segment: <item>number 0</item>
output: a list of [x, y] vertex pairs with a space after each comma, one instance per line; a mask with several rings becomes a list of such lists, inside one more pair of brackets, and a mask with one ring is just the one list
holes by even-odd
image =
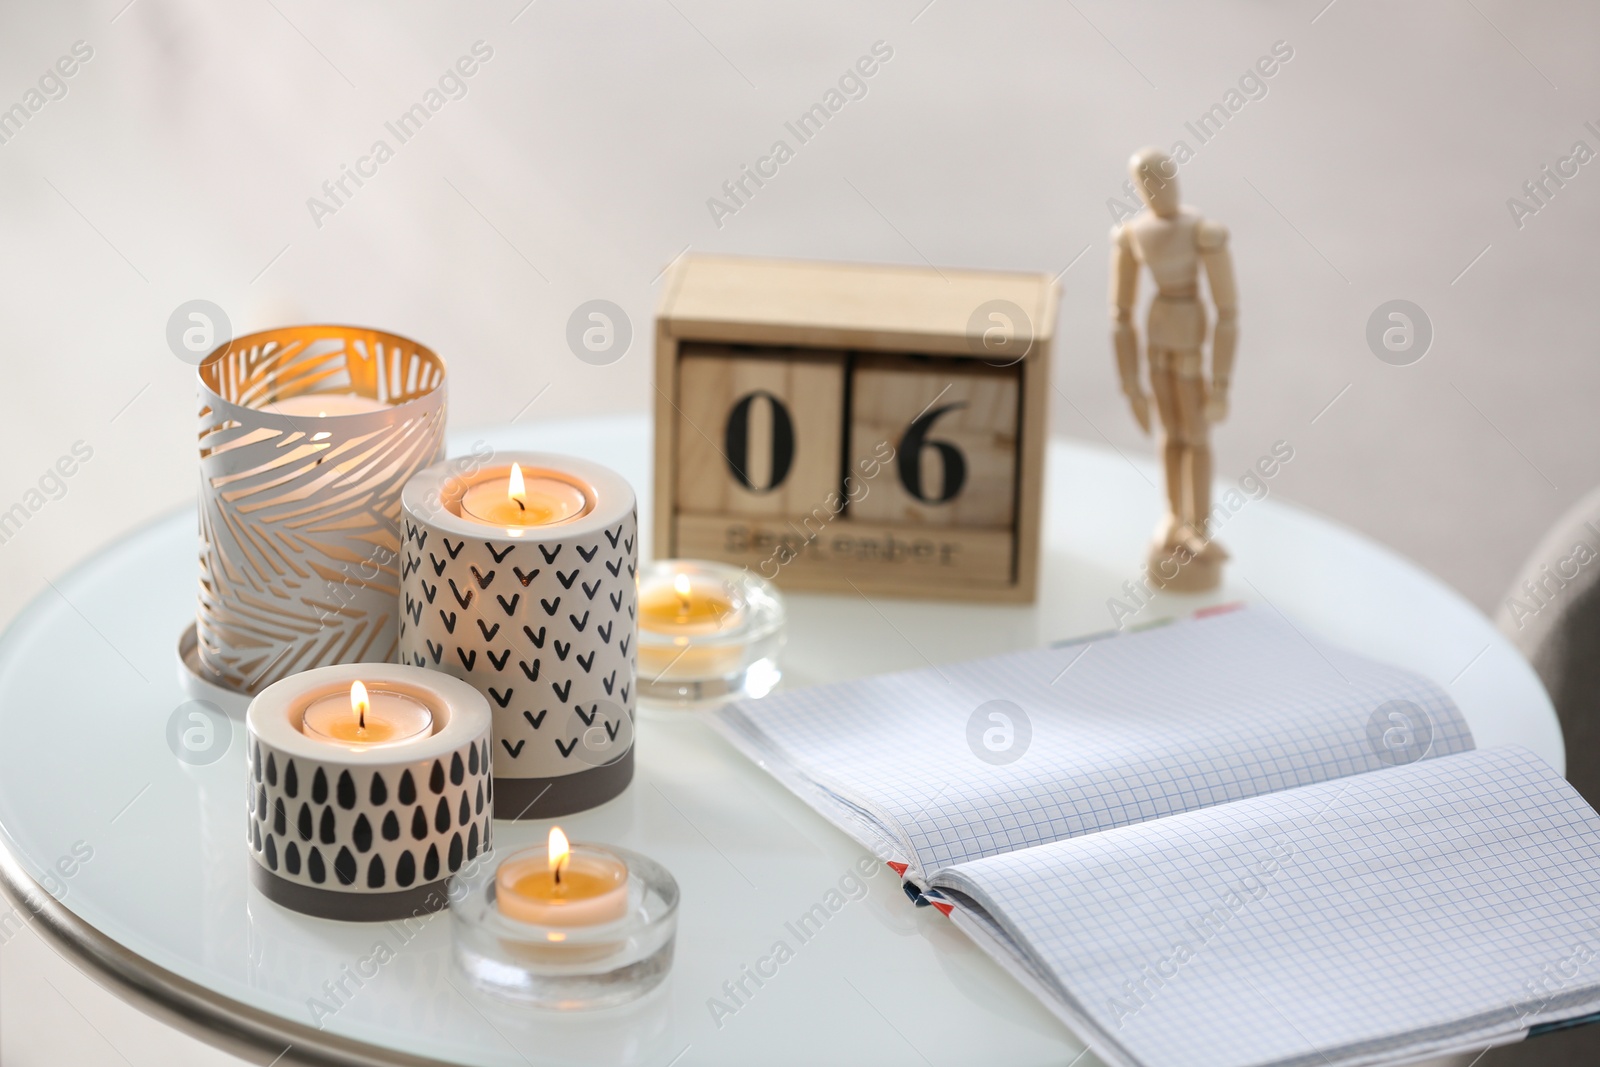
[[[739, 484], [751, 492], [766, 493], [779, 487], [789, 474], [794, 459], [795, 437], [793, 420], [786, 406], [770, 392], [760, 390], [746, 395], [736, 402], [729, 415], [724, 434], [724, 451], [730, 471]], [[751, 410], [756, 400], [764, 400], [770, 408], [772, 423], [771, 466], [767, 485], [756, 485], [749, 475], [750, 425]]]

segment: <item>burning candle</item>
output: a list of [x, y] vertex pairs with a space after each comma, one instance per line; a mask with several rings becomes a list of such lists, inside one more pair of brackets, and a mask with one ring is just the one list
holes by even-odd
[[464, 514], [481, 522], [511, 529], [559, 524], [582, 514], [590, 507], [587, 494], [577, 484], [549, 474], [526, 476], [519, 463], [513, 463], [505, 477], [491, 477], [473, 484], [462, 497], [461, 507]]
[[721, 582], [704, 576], [697, 582], [688, 572], [679, 570], [670, 583], [658, 582], [640, 591], [640, 626], [658, 634], [685, 635], [710, 633], [736, 625], [742, 613], [742, 608]]
[[669, 583], [656, 577], [643, 583], [640, 593], [639, 625], [648, 634], [661, 635], [665, 640], [641, 642], [639, 654], [639, 672], [647, 682], [665, 679], [696, 679], [721, 676], [736, 670], [743, 653], [741, 644], [713, 640], [709, 643], [698, 643], [691, 639], [726, 631], [736, 632], [744, 613], [743, 604], [717, 575], [678, 569]]
[[362, 748], [400, 744], [430, 736], [434, 721], [433, 711], [423, 702], [410, 694], [380, 688], [369, 691], [362, 681], [352, 682], [348, 695], [336, 692], [314, 700], [306, 707], [302, 721], [302, 732], [310, 738]]
[[784, 607], [770, 584], [746, 571], [721, 563], [690, 560], [663, 560], [649, 564], [638, 573], [640, 640], [638, 658], [640, 692], [653, 699], [678, 704], [708, 700], [736, 694], [764, 695], [778, 679], [775, 656], [782, 641]]
[[[498, 867], [495, 878], [495, 903], [502, 915], [520, 922], [551, 928], [596, 926], [620, 920], [626, 915], [628, 906], [628, 867], [620, 858], [602, 849], [583, 845], [571, 846], [560, 827], [551, 827], [546, 850], [532, 849], [512, 855]], [[561, 940], [552, 932], [550, 940]]]

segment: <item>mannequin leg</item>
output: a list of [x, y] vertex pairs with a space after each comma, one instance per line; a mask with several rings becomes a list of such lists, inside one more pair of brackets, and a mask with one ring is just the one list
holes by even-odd
[[1160, 446], [1168, 505], [1168, 514], [1161, 539], [1170, 546], [1175, 545], [1185, 507], [1184, 493], [1185, 479], [1184, 471], [1186, 450], [1181, 427], [1175, 377], [1171, 371], [1169, 358], [1163, 358], [1165, 354], [1152, 351], [1151, 386], [1162, 431]]
[[1211, 506], [1212, 458], [1204, 415], [1205, 390], [1202, 380], [1187, 377], [1175, 379], [1174, 396], [1183, 445], [1184, 459], [1183, 479], [1186, 505], [1181, 517], [1195, 532], [1204, 537]]

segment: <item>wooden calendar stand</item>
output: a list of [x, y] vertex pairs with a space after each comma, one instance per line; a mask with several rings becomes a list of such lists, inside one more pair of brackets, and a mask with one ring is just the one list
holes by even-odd
[[658, 556], [715, 559], [746, 566], [786, 588], [951, 599], [1030, 602], [1035, 598], [1049, 370], [1059, 290], [1048, 275], [693, 256], [680, 260], [668, 274], [656, 321], [655, 543]]

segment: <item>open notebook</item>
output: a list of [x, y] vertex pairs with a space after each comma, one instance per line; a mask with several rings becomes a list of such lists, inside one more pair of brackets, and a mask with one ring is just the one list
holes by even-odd
[[713, 719], [734, 743], [832, 821], [901, 870], [913, 895], [940, 908], [1112, 1064], [1147, 1067], [1267, 1064], [1345, 1065], [1397, 1062], [1506, 1042], [1600, 1011], [1600, 816], [1539, 758], [1515, 747], [1477, 751], [1461, 714], [1443, 691], [1424, 678], [1314, 642], [1269, 609], [1240, 609], [1137, 633], [783, 693], [718, 709]]

